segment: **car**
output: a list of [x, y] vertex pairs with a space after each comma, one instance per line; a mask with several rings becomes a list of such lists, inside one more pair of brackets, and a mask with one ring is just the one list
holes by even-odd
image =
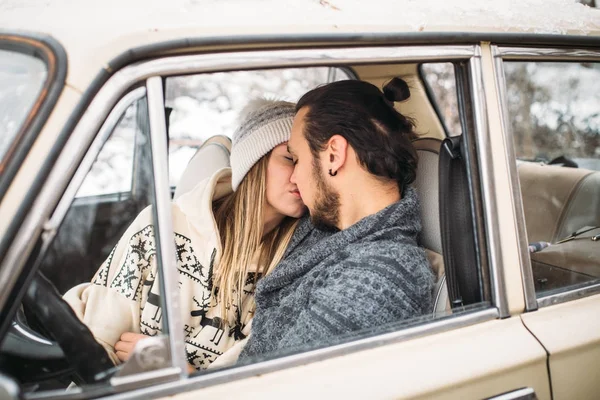
[[[8, 0], [0, 2], [0, 309], [0, 399], [186, 398], [281, 397], [477, 399], [595, 399], [600, 391], [600, 127], [600, 11], [569, 0], [443, 4], [439, 2], [326, 0], [156, 1], [57, 2]], [[187, 375], [183, 326], [178, 313], [177, 273], [169, 204], [183, 184], [207, 165], [194, 157], [197, 148], [212, 136], [231, 136], [239, 111], [251, 97], [266, 96], [295, 100], [313, 87], [339, 79], [361, 79], [379, 87], [397, 75], [409, 83], [412, 96], [395, 107], [416, 122], [419, 165], [415, 186], [420, 197], [423, 228], [420, 240], [437, 275], [432, 314], [348, 334], [328, 343]], [[166, 333], [145, 339], [125, 364], [114, 366], [60, 298], [69, 288], [90, 280], [136, 214], [152, 204], [159, 245], [154, 249], [163, 281], [160, 304]]]

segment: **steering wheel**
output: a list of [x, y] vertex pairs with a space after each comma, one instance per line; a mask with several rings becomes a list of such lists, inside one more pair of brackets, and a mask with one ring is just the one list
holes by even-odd
[[[22, 313], [15, 318], [7, 339], [3, 345], [2, 352], [19, 356], [28, 359], [32, 358], [31, 349], [41, 350], [42, 354], [39, 358], [52, 359], [60, 359], [62, 355], [82, 383], [97, 383], [109, 379], [115, 368], [103, 347], [96, 341], [88, 327], [82, 323], [54, 286], [42, 273], [38, 271], [31, 283], [23, 299], [23, 306], [27, 308], [29, 318], [47, 334], [55, 343], [44, 338], [32, 331], [25, 325]], [[58, 350], [56, 345], [61, 346]]]

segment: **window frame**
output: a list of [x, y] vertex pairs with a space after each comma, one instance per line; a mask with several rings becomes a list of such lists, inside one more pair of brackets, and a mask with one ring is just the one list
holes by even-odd
[[551, 47], [524, 47], [496, 44], [491, 46], [494, 59], [494, 68], [496, 79], [498, 101], [501, 107], [502, 124], [507, 152], [507, 161], [512, 189], [513, 204], [518, 232], [518, 242], [526, 306], [526, 312], [534, 311], [541, 307], [545, 307], [593, 295], [600, 293], [600, 282], [586, 283], [573, 287], [566, 287], [564, 291], [539, 297], [536, 296], [532, 266], [528, 250], [527, 236], [521, 189], [516, 162], [516, 154], [514, 146], [514, 133], [509, 122], [507, 95], [507, 85], [504, 67], [504, 61], [546, 62], [583, 62], [587, 61], [600, 62], [600, 48], [581, 48], [573, 47], [569, 48]]
[[0, 168], [3, 172], [0, 176], [0, 202], [1, 202], [34, 142], [44, 125], [59, 97], [65, 84], [67, 69], [67, 56], [62, 46], [52, 37], [6, 31], [0, 30], [0, 49], [21, 53], [41, 60], [45, 64], [47, 71], [46, 79], [34, 103], [7, 150], [5, 155], [0, 161]]
[[[424, 324], [335, 346], [204, 375], [196, 376], [165, 385], [163, 394], [218, 384], [227, 379], [237, 379], [352, 352], [480, 323], [509, 315], [504, 288], [504, 277], [499, 248], [497, 220], [490, 155], [492, 151], [488, 139], [487, 113], [482, 74], [481, 48], [479, 42], [467, 45], [386, 46], [244, 51], [175, 56], [141, 62], [119, 70], [102, 86], [68, 139], [66, 145], [34, 205], [35, 213], [27, 219], [25, 226], [21, 231], [4, 263], [12, 262], [12, 273], [19, 273], [31, 248], [22, 238], [38, 237], [48, 238], [58, 222], [59, 210], [66, 211], [59, 206], [53, 223], [45, 225], [43, 233], [39, 228], [39, 221], [52, 213], [52, 205], [57, 203], [82, 157], [90, 157], [88, 147], [97, 141], [96, 133], [115, 103], [133, 87], [141, 85], [153, 86], [153, 100], [148, 100], [152, 131], [166, 129], [161, 79], [170, 76], [207, 72], [220, 72], [255, 69], [383, 63], [398, 63], [430, 61], [460, 61], [464, 63], [465, 91], [469, 93], [468, 101], [471, 108], [472, 129], [464, 129], [464, 135], [472, 135], [472, 153], [478, 156], [469, 165], [475, 173], [473, 187], [481, 191], [480, 223], [487, 247], [483, 257], [489, 260], [491, 292], [491, 307], [461, 315], [438, 319]], [[111, 387], [115, 391], [134, 389], [143, 385], [132, 378], [122, 385]], [[173, 308], [178, 302], [178, 291], [174, 290], [166, 300], [167, 306]], [[161, 241], [162, 257], [171, 255], [169, 241]], [[146, 388], [129, 395], [136, 397], [151, 390], [153, 397], [157, 394], [156, 388]], [[164, 202], [156, 207], [164, 219], [167, 215]], [[169, 319], [168, 326], [176, 326], [176, 319]], [[173, 360], [184, 359], [173, 352]], [[61, 397], [67, 398], [71, 395], [60, 392]], [[151, 383], [151, 379], [142, 381], [144, 385]], [[169, 188], [167, 176], [164, 191]], [[179, 376], [186, 376], [185, 371], [179, 371]], [[160, 228], [164, 220], [157, 220]], [[460, 112], [464, 116], [464, 106]], [[45, 391], [42, 396], [51, 394]]]

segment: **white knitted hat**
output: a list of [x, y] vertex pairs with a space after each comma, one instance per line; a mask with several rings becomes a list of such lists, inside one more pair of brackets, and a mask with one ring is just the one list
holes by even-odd
[[295, 105], [289, 102], [258, 99], [251, 101], [242, 111], [240, 117], [240, 126], [233, 134], [230, 160], [232, 172], [232, 187], [235, 191], [252, 166], [275, 147], [289, 140], [291, 131], [292, 123], [295, 113]]

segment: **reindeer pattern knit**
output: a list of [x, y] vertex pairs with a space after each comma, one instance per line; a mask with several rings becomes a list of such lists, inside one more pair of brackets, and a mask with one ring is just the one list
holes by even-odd
[[[231, 192], [230, 169], [223, 169], [199, 184], [190, 192], [183, 195], [173, 204], [171, 209], [175, 234], [176, 262], [180, 303], [188, 362], [197, 369], [205, 369], [223, 353], [249, 334], [249, 322], [253, 314], [249, 310], [254, 293], [254, 273], [249, 274], [244, 290], [241, 309], [234, 305], [229, 308], [228, 316], [224, 319], [212, 296], [213, 268], [217, 261], [220, 251], [219, 236], [212, 215], [212, 200]], [[149, 206], [139, 214], [118, 242], [91, 282], [78, 285], [67, 292], [64, 297], [82, 321], [88, 326], [98, 342], [103, 345], [115, 363], [119, 362], [114, 351], [114, 346], [123, 332], [134, 332], [152, 336], [162, 333], [164, 320], [161, 304], [161, 292], [159, 283], [154, 226], [152, 222], [152, 210]]]

